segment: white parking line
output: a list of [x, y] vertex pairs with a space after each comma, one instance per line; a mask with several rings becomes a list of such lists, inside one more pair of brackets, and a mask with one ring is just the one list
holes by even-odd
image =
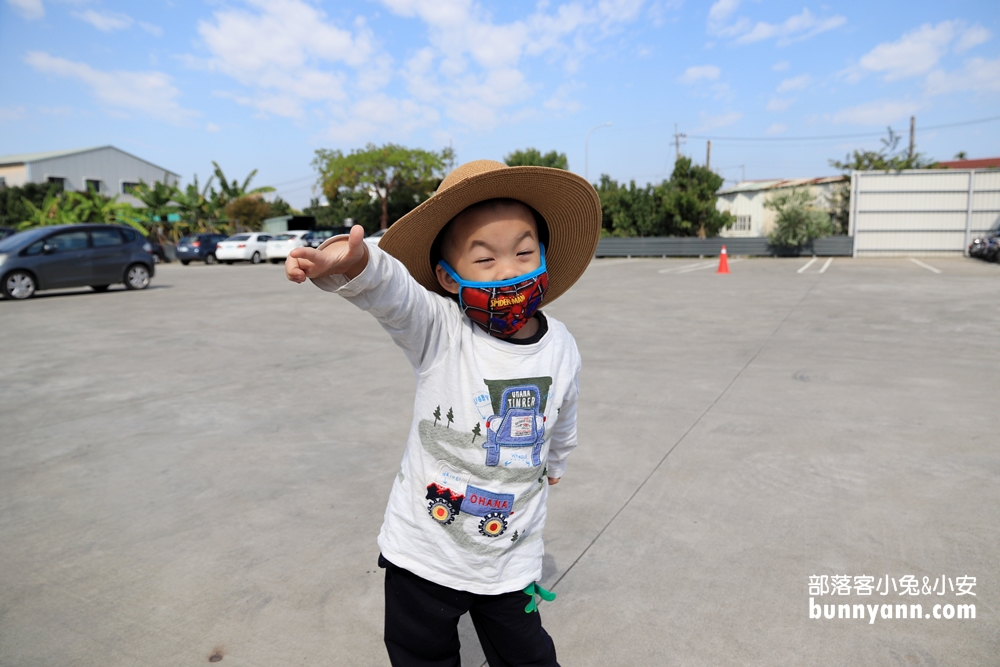
[[714, 260], [710, 262], [686, 265], [679, 267], [672, 267], [659, 270], [658, 273], [663, 274], [677, 272], [686, 272], [692, 270], [698, 270], [718, 265]]
[[933, 272], [941, 275], [942, 271], [936, 268], [924, 263], [920, 261], [915, 258], [910, 258], [910, 262], [911, 261], [921, 267]]
[[799, 269], [798, 268], [797, 273], [801, 274], [802, 273], [810, 267], [808, 266], [810, 266], [817, 261], [816, 257], [811, 258], [806, 264]]
[[831, 257], [827, 259], [827, 260], [819, 271], [820, 274], [824, 273], [828, 268], [834, 259]]

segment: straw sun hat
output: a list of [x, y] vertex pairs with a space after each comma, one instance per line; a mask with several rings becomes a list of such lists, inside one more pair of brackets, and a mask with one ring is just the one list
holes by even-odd
[[585, 179], [565, 170], [534, 166], [512, 167], [490, 160], [479, 160], [464, 164], [447, 175], [433, 196], [394, 223], [380, 239], [379, 247], [402, 262], [416, 280], [428, 290], [448, 296], [438, 282], [430, 259], [433, 242], [446, 224], [467, 207], [489, 199], [508, 198], [520, 201], [535, 209], [545, 220], [549, 239], [545, 251], [549, 282], [542, 304], [550, 303], [574, 284], [586, 269], [595, 252], [601, 229], [601, 208], [597, 193]]

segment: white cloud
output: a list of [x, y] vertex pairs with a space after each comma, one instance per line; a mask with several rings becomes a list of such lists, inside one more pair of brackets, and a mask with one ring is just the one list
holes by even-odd
[[208, 132], [213, 132], [211, 133], [217, 132], [221, 129], [220, 126], [214, 123], [208, 123], [204, 129]]
[[0, 122], [6, 122], [20, 120], [26, 118], [26, 109], [22, 105], [17, 107], [0, 107]]
[[[947, 51], [948, 46], [957, 34], [959, 26], [956, 21], [945, 21], [933, 26], [927, 23], [915, 30], [905, 34], [898, 41], [879, 44], [859, 60], [859, 67], [865, 71], [883, 74], [884, 80], [889, 81], [925, 74], [934, 68]], [[853, 79], [860, 78], [854, 74]]]
[[803, 40], [844, 25], [848, 21], [845, 17], [838, 15], [822, 18], [816, 17], [805, 7], [801, 14], [790, 17], [780, 24], [772, 24], [764, 22], [758, 22], [748, 31], [741, 35], [735, 40], [737, 44], [748, 44], [775, 38], [780, 47], [794, 42]]
[[771, 69], [774, 71], [787, 71], [790, 67], [790, 63], [787, 61], [779, 61], [773, 65]]
[[954, 49], [955, 53], [963, 53], [989, 40], [992, 36], [991, 32], [987, 29], [979, 25], [974, 25], [961, 34], [955, 44]]
[[806, 73], [795, 77], [783, 80], [777, 88], [777, 93], [784, 93], [790, 91], [803, 89], [812, 81], [812, 77]]
[[120, 110], [137, 111], [152, 117], [175, 123], [180, 123], [196, 115], [195, 111], [182, 108], [176, 100], [180, 92], [171, 84], [171, 77], [161, 72], [103, 71], [97, 70], [86, 64], [74, 62], [38, 51], [32, 51], [26, 55], [25, 62], [38, 71], [77, 80], [89, 86], [95, 97], [110, 108], [115, 115], [121, 117]]
[[91, 25], [97, 29], [104, 32], [109, 32], [117, 30], [124, 30], [129, 28], [133, 25], [134, 21], [130, 16], [124, 14], [112, 12], [99, 12], [92, 9], [89, 9], [83, 12], [72, 12], [73, 16]]
[[775, 98], [771, 98], [767, 105], [766, 109], [769, 111], [778, 112], [784, 112], [789, 108], [793, 101], [792, 99]]
[[42, 0], [7, 0], [8, 5], [12, 7], [14, 11], [26, 19], [30, 20], [34, 20], [43, 18], [45, 13]]
[[788, 128], [787, 125], [780, 123], [774, 123], [766, 130], [765, 134], [769, 136], [779, 135], [787, 131]]
[[878, 100], [843, 109], [832, 115], [826, 115], [825, 118], [834, 124], [848, 124], [885, 126], [914, 114], [921, 107], [917, 103], [906, 101]]
[[691, 133], [703, 132], [732, 125], [740, 121], [744, 113], [735, 111], [720, 115], [708, 115], [703, 112], [700, 115], [700, 124]]
[[[266, 113], [302, 119], [315, 116], [329, 124], [329, 135], [341, 137], [368, 131], [397, 135], [407, 127], [423, 127], [432, 110], [438, 118], [447, 118], [471, 128], [484, 128], [557, 107], [570, 114], [580, 106], [558, 91], [543, 98], [543, 86], [528, 78], [526, 61], [535, 57], [560, 65], [570, 74], [602, 39], [645, 16], [648, 0], [570, 0], [559, 5], [542, 0], [525, 17], [507, 22], [496, 22], [486, 8], [473, 0], [378, 0], [387, 12], [402, 18], [408, 34], [426, 33], [416, 50], [409, 50], [400, 63], [378, 40], [362, 18], [349, 23], [327, 15], [310, 0], [249, 0], [237, 7], [223, 5], [197, 28], [209, 57], [184, 56], [187, 65], [220, 73], [232, 78], [238, 86], [216, 93]], [[398, 113], [414, 104], [415, 125], [390, 115], [372, 114], [363, 100], [382, 100]], [[352, 113], [366, 113], [366, 117], [354, 118]]]
[[739, 6], [741, 0], [718, 0], [711, 5], [708, 16], [709, 24], [719, 25], [726, 21], [736, 10]]
[[941, 70], [935, 70], [928, 75], [926, 83], [926, 89], [929, 95], [936, 95], [960, 92], [1000, 92], [1000, 59], [988, 60], [981, 58], [974, 58], [965, 62], [964, 67], [960, 70], [949, 72]]
[[574, 113], [582, 107], [579, 101], [571, 97], [574, 92], [583, 88], [583, 86], [575, 83], [568, 83], [560, 86], [550, 98], [543, 103], [543, 107], [550, 113]]
[[686, 84], [694, 83], [700, 80], [707, 80], [711, 81], [719, 78], [721, 71], [719, 67], [712, 65], [703, 65], [701, 66], [693, 66], [686, 69], [682, 76], [678, 78], [678, 82]]

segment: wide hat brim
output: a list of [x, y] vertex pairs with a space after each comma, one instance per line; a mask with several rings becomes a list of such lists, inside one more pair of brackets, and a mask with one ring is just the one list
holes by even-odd
[[461, 165], [448, 175], [433, 196], [391, 225], [379, 242], [379, 247], [403, 263], [417, 282], [430, 291], [449, 296], [438, 282], [430, 259], [433, 242], [445, 225], [464, 209], [476, 203], [495, 198], [508, 198], [520, 201], [533, 208], [545, 219], [549, 240], [545, 250], [549, 284], [541, 305], [546, 305], [562, 294], [580, 278], [593, 258], [600, 235], [601, 219], [600, 200], [592, 185], [578, 175], [559, 169], [533, 166], [509, 167], [499, 162], [480, 160]]

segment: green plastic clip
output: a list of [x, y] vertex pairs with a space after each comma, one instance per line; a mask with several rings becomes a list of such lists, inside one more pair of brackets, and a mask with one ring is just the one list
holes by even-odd
[[556, 593], [546, 590], [536, 583], [531, 583], [522, 591], [531, 598], [525, 609], [526, 613], [537, 612], [538, 606], [535, 596], [540, 596], [543, 600], [551, 602], [556, 599]]

